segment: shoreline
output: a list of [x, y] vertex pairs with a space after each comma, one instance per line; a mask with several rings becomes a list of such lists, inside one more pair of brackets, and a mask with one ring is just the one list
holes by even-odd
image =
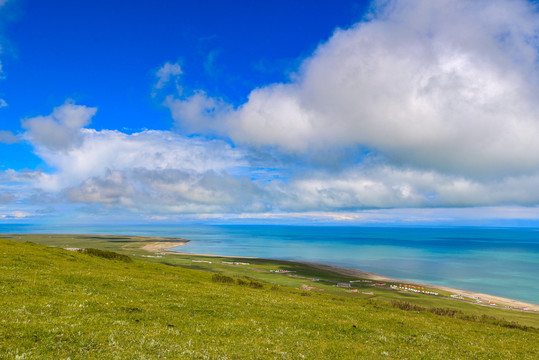
[[[305, 264], [323, 270], [329, 270], [343, 275], [363, 277], [371, 280], [397, 282], [403, 282], [414, 285], [436, 289], [449, 292], [471, 298], [486, 299], [496, 302], [497, 305], [508, 305], [514, 307], [521, 308], [525, 307], [534, 312], [539, 312], [539, 305], [518, 300], [495, 295], [460, 289], [439, 285], [423, 283], [420, 282], [389, 278], [384, 276], [355, 269], [345, 268], [339, 266], [324, 264], [310, 262], [296, 261], [290, 260], [293, 262]], [[478, 305], [490, 306], [491, 305], [474, 303]], [[473, 303], [472, 301], [466, 301]]]
[[[346, 268], [334, 265], [304, 261], [263, 258], [257, 257], [234, 256], [210, 254], [199, 254], [176, 251], [171, 251], [172, 248], [186, 245], [190, 240], [178, 244], [170, 247], [171, 243], [163, 242], [155, 243], [154, 247], [149, 247], [153, 244], [146, 245], [142, 249], [152, 252], [172, 255], [176, 254], [181, 255], [186, 255], [245, 259], [256, 259], [284, 261], [308, 265], [318, 269], [331, 271], [341, 275], [350, 276], [371, 280], [378, 281], [400, 282], [449, 292], [469, 298], [471, 300], [462, 300], [454, 299], [457, 301], [464, 301], [478, 305], [491, 307], [492, 305], [478, 303], [471, 301], [473, 298], [478, 299], [489, 300], [489, 302], [495, 302], [498, 307], [510, 306], [512, 310], [539, 312], [539, 304], [535, 304], [495, 295], [468, 290], [459, 289], [445, 286], [391, 278], [381, 275], [356, 269]], [[147, 250], [151, 248], [159, 249], [161, 250]], [[528, 310], [521, 309], [526, 307]]]

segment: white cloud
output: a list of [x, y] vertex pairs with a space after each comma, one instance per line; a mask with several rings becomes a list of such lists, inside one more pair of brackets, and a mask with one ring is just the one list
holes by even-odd
[[80, 140], [77, 146], [65, 151], [59, 151], [50, 147], [38, 147], [36, 153], [51, 166], [56, 169], [55, 173], [43, 179], [37, 185], [42, 189], [48, 191], [60, 191], [68, 187], [75, 186], [92, 177], [104, 178], [111, 171], [129, 171], [135, 169], [157, 170], [176, 169], [197, 173], [205, 172], [210, 170], [223, 171], [227, 169], [245, 165], [240, 152], [219, 140], [209, 141], [193, 138], [186, 138], [167, 131], [154, 131], [150, 130], [128, 135], [118, 131], [84, 129], [79, 132]]
[[[528, 176], [507, 177], [502, 179], [478, 181], [461, 176], [389, 165], [374, 159], [334, 172], [307, 168], [302, 171], [294, 170], [294, 165], [288, 164], [289, 168], [272, 169], [270, 177], [255, 172], [264, 170], [251, 167], [246, 159], [251, 156], [244, 151], [232, 148], [222, 141], [186, 138], [166, 131], [147, 131], [130, 135], [114, 131], [98, 131], [86, 129], [82, 132], [83, 139], [78, 147], [67, 151], [39, 151], [38, 155], [57, 170], [52, 174], [41, 174], [35, 178], [34, 185], [46, 193], [64, 193], [70, 202], [94, 203], [149, 213], [241, 212], [294, 211], [299, 212], [322, 211], [340, 211], [364, 209], [409, 207], [457, 207], [517, 204], [529, 206], [539, 204], [539, 173]], [[8, 171], [12, 180], [23, 174]], [[278, 178], [291, 171], [291, 175], [282, 180]], [[250, 179], [242, 174], [252, 175]]]
[[[287, 84], [277, 84], [253, 90], [247, 102], [233, 112], [225, 112], [218, 120], [188, 115], [177, 108], [199, 108], [203, 115], [208, 107], [198, 106], [201, 98], [175, 99], [167, 102], [180, 127], [199, 131], [217, 132], [231, 137], [234, 141], [255, 146], [276, 146], [286, 151], [305, 153], [326, 149], [363, 146], [384, 156], [395, 163], [462, 175], [478, 177], [535, 172], [539, 167], [539, 98], [538, 46], [539, 18], [534, 4], [526, 1], [417, 0], [413, 1], [376, 1], [371, 17], [347, 30], [339, 30], [309, 58], [305, 60], [295, 80]], [[206, 96], [203, 103], [212, 102]]]
[[220, 121], [232, 111], [232, 107], [221, 99], [209, 97], [204, 91], [196, 91], [194, 94], [184, 100], [175, 98], [172, 96], [168, 96], [165, 101], [165, 105], [170, 108], [173, 118], [178, 119], [182, 119], [182, 121], [176, 123], [179, 127], [187, 129], [193, 133], [219, 133], [221, 125]]
[[166, 62], [156, 73], [156, 75], [158, 78], [158, 82], [154, 85], [154, 89], [161, 89], [167, 84], [171, 81], [171, 79], [177, 77], [182, 74], [181, 66], [177, 63]]
[[8, 106], [7, 102], [4, 99], [0, 98], [0, 108], [3, 108]]
[[147, 220], [156, 221], [165, 221], [170, 219], [170, 217], [166, 216], [154, 215], [156, 216], [150, 216], [146, 218]]
[[67, 190], [68, 197], [75, 202], [100, 203], [108, 204], [117, 203], [127, 206], [132, 206], [133, 202], [131, 198], [134, 192], [133, 188], [126, 180], [123, 174], [117, 171], [113, 172], [109, 172], [105, 177], [93, 177], [86, 180], [79, 186]]
[[98, 109], [79, 105], [75, 105], [72, 101], [68, 101], [61, 106], [54, 109], [53, 113], [47, 116], [40, 116], [28, 119], [22, 121], [22, 125], [27, 131], [27, 136], [34, 145], [52, 150], [67, 150], [79, 144], [81, 140], [81, 129], [89, 124]]
[[502, 179], [483, 181], [475, 181], [464, 177], [404, 168], [397, 168], [385, 165], [370, 165], [355, 167], [336, 174], [324, 173], [310, 173], [279, 187], [279, 205], [281, 209], [299, 211], [314, 211], [318, 210], [331, 211], [338, 211], [375, 208], [450, 207], [494, 206], [517, 204], [527, 206], [539, 205], [539, 173], [528, 176], [509, 177]]
[[[53, 146], [44, 146], [33, 137], [28, 138], [36, 142], [36, 154], [55, 170], [34, 180], [34, 186], [43, 193], [64, 194], [68, 201], [82, 203], [95, 203], [110, 207], [121, 207], [141, 212], [170, 213], [179, 213], [203, 211], [232, 211], [236, 209], [249, 209], [256, 211], [265, 206], [260, 199], [263, 195], [258, 186], [239, 174], [248, 166], [244, 153], [220, 140], [210, 140], [184, 137], [171, 132], [149, 130], [129, 135], [118, 131], [106, 130], [80, 129], [77, 135], [79, 140], [68, 148], [60, 148]], [[15, 178], [18, 173], [9, 170], [10, 178]]]
[[0, 214], [0, 219], [18, 220], [30, 217], [32, 216], [32, 214], [28, 212], [22, 211], [12, 211], [5, 214]]
[[218, 172], [210, 170], [200, 172], [186, 169], [151, 169], [139, 167], [119, 170], [109, 171], [105, 175], [88, 178], [79, 185], [68, 188], [65, 192], [68, 199], [73, 202], [96, 203], [108, 206], [124, 207], [138, 212], [163, 214], [164, 213], [226, 212], [267, 210], [264, 193], [257, 185], [245, 178], [232, 176], [225, 171]]
[[39, 170], [34, 171], [32, 170], [24, 170], [16, 171], [12, 169], [9, 169], [4, 171], [0, 171], [0, 183], [33, 183], [41, 180], [42, 177], [48, 176], [41, 171]]
[[11, 132], [10, 131], [0, 130], [0, 143], [11, 144], [16, 143], [20, 141], [20, 139]]
[[430, 224], [439, 225], [445, 224], [449, 225], [457, 223], [464, 224], [478, 224], [501, 226], [509, 224], [514, 225], [514, 221], [539, 221], [539, 208], [533, 207], [498, 206], [496, 207], [462, 208], [409, 208], [364, 210], [360, 212], [354, 211], [334, 211], [286, 212], [258, 213], [232, 214], [200, 214], [194, 217], [206, 221], [216, 220], [220, 221], [261, 222], [265, 223], [272, 222], [280, 224], [285, 223], [315, 223], [319, 224], [330, 223], [366, 224], [370, 225], [387, 224], [405, 224], [410, 225], [419, 224], [426, 225]]
[[22, 219], [20, 218], [25, 218], [33, 215], [29, 214], [31, 213], [20, 211], [14, 211], [9, 214], [12, 218]]

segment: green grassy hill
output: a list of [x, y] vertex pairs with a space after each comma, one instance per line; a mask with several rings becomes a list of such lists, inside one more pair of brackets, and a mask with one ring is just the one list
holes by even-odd
[[[109, 258], [28, 243], [0, 240], [0, 359], [145, 359], [151, 358], [190, 359], [356, 359], [363, 358], [496, 359], [500, 358], [539, 359], [539, 332], [534, 328], [466, 313], [435, 311], [427, 304], [410, 306], [414, 301], [391, 303], [388, 297], [375, 297], [324, 286], [307, 291], [296, 288], [302, 280], [282, 276], [272, 278], [265, 272], [233, 267], [203, 268], [210, 263], [196, 263], [178, 256], [172, 265], [121, 257]], [[285, 266], [285, 263], [261, 263], [253, 267]], [[241, 277], [249, 272], [264, 278]], [[167, 259], [147, 258], [153, 261], [171, 261]], [[197, 265], [199, 270], [186, 268]], [[314, 269], [303, 269], [306, 274]]]

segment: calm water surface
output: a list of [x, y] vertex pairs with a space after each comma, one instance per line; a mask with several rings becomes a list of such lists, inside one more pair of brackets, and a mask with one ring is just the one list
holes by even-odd
[[167, 236], [188, 238], [193, 241], [177, 249], [183, 252], [312, 261], [359, 269], [399, 279], [424, 282], [493, 294], [539, 304], [539, 231], [535, 229], [438, 228], [388, 228], [354, 227], [286, 226], [146, 226], [71, 226], [0, 225], [0, 232], [51, 233], [80, 233]]

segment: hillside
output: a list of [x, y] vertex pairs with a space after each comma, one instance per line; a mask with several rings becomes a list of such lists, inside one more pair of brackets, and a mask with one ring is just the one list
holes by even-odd
[[[281, 277], [281, 285], [272, 283], [266, 272], [260, 279], [242, 277], [247, 270], [240, 267], [227, 267], [227, 272], [203, 268], [207, 263], [194, 263], [189, 259], [190, 266], [200, 266], [200, 270], [187, 268], [188, 261], [178, 256], [176, 265], [137, 260], [138, 256], [110, 258], [94, 255], [34, 244], [0, 240], [0, 320], [0, 357], [7, 359], [18, 358], [31, 359], [54, 358], [89, 359], [195, 358], [228, 359], [269, 358], [286, 359], [431, 358], [505, 358], [534, 359], [539, 357], [539, 332], [530, 325], [530, 313], [520, 325], [483, 316], [456, 313], [400, 301], [392, 304], [388, 299], [328, 287], [296, 289], [299, 279]], [[164, 261], [157, 258], [144, 258], [153, 261]]]

